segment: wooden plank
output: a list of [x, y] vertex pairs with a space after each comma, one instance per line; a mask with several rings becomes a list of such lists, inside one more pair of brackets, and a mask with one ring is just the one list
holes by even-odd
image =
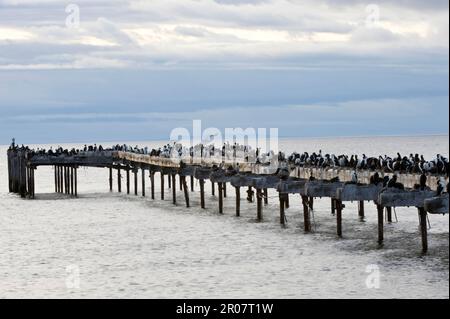
[[379, 194], [382, 189], [382, 186], [372, 185], [350, 184], [344, 184], [342, 187], [337, 189], [337, 193], [336, 198], [344, 202], [349, 201], [351, 202], [356, 201], [372, 201], [376, 202], [378, 200]]
[[305, 190], [305, 186], [308, 181], [306, 180], [290, 180], [286, 181], [282, 181], [278, 184], [277, 188], [278, 192], [288, 194], [303, 194], [304, 196]]
[[426, 200], [434, 197], [436, 192], [430, 191], [410, 191], [394, 189], [385, 189], [380, 193], [378, 203], [384, 207], [419, 207], [423, 208]]
[[425, 210], [429, 213], [432, 214], [449, 214], [449, 194], [444, 194], [443, 196], [430, 198], [425, 200], [424, 205]]
[[305, 184], [306, 195], [310, 197], [320, 197], [318, 198], [326, 197], [333, 198], [337, 196], [337, 191], [338, 189], [343, 187], [344, 184], [339, 182], [331, 182], [315, 181], [311, 181]]

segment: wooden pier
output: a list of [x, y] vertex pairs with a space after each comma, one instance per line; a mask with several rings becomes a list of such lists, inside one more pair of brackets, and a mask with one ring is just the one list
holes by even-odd
[[[336, 218], [336, 235], [342, 237], [345, 229], [344, 216], [345, 202], [358, 202], [358, 215], [362, 219], [365, 215], [365, 202], [372, 202], [377, 206], [378, 229], [378, 243], [382, 246], [384, 239], [385, 210], [388, 222], [392, 222], [392, 207], [415, 207], [419, 214], [423, 254], [428, 251], [427, 214], [449, 214], [449, 197], [446, 193], [436, 198], [436, 179], [444, 177], [448, 181], [448, 176], [428, 176], [428, 189], [421, 191], [412, 189], [420, 180], [420, 175], [396, 173], [399, 182], [405, 185], [405, 190], [385, 188], [381, 185], [370, 185], [370, 177], [376, 172], [366, 171], [358, 171], [358, 183], [351, 183], [354, 170], [348, 169], [323, 169], [300, 167], [283, 162], [278, 163], [276, 167], [233, 160], [202, 159], [192, 158], [172, 159], [119, 151], [110, 151], [80, 152], [75, 155], [64, 154], [56, 155], [40, 155], [26, 149], [14, 147], [8, 150], [8, 162], [9, 192], [18, 194], [23, 198], [35, 198], [35, 170], [40, 166], [53, 166], [54, 172], [55, 192], [74, 197], [78, 197], [78, 178], [77, 171], [79, 167], [95, 167], [109, 169], [109, 190], [114, 191], [114, 176], [116, 176], [118, 193], [123, 191], [122, 178], [126, 179], [126, 193], [131, 194], [138, 195], [138, 184], [141, 183], [142, 196], [146, 196], [146, 182], [148, 174], [151, 199], [155, 200], [155, 175], [160, 174], [161, 200], [166, 198], [166, 178], [171, 191], [171, 201], [177, 205], [177, 191], [181, 191], [184, 197], [184, 205], [190, 208], [194, 189], [194, 180], [198, 180], [200, 205], [204, 209], [208, 206], [205, 199], [205, 187], [207, 180], [211, 183], [213, 195], [218, 195], [218, 213], [224, 214], [224, 201], [227, 196], [227, 185], [234, 187], [236, 196], [235, 214], [240, 217], [241, 209], [241, 194], [245, 189], [247, 201], [256, 203], [256, 219], [261, 222], [264, 218], [264, 206], [268, 204], [268, 189], [278, 191], [280, 210], [280, 224], [284, 227], [286, 223], [285, 210], [290, 206], [289, 197], [293, 195], [301, 196], [304, 221], [304, 232], [311, 232], [311, 214], [314, 209], [314, 198], [329, 198], [331, 203], [330, 213]], [[378, 172], [382, 178], [385, 174]]]

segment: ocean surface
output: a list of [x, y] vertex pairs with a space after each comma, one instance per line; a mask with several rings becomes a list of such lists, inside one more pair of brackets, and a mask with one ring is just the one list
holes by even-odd
[[[331, 215], [329, 199], [315, 201], [313, 234], [303, 233], [302, 209], [299, 196], [291, 196], [291, 208], [287, 210], [287, 228], [280, 228], [277, 192], [269, 192], [269, 205], [264, 207], [264, 222], [256, 222], [256, 205], [242, 200], [241, 218], [234, 217], [234, 190], [228, 185], [228, 196], [225, 200], [225, 215], [218, 215], [218, 198], [211, 196], [210, 183], [206, 184], [206, 210], [200, 209], [198, 186], [195, 193], [190, 194], [192, 208], [185, 209], [182, 192], [178, 192], [178, 206], [172, 206], [169, 188], [165, 200], [161, 202], [157, 186], [155, 202], [146, 197], [109, 192], [107, 169], [78, 169], [79, 199], [54, 194], [53, 168], [39, 168], [36, 173], [36, 200], [24, 200], [8, 192], [6, 147], [0, 147], [0, 298], [449, 298], [449, 216], [430, 215], [429, 254], [423, 257], [416, 208], [396, 209], [398, 222], [386, 225], [384, 247], [377, 247], [377, 211], [372, 203], [366, 204], [366, 219], [359, 220], [356, 203], [347, 203], [343, 216], [343, 239], [337, 239], [335, 218]], [[438, 153], [449, 157], [449, 136], [421, 137], [337, 138], [329, 139], [282, 139], [279, 148], [286, 151], [312, 152], [321, 149], [325, 152], [366, 154], [370, 156], [419, 153], [430, 159]], [[143, 146], [161, 146], [163, 142], [133, 142]]]

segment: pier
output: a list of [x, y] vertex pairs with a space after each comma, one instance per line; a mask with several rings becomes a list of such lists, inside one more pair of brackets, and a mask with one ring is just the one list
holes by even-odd
[[[322, 168], [293, 165], [286, 161], [277, 162], [276, 167], [258, 163], [252, 163], [234, 158], [199, 158], [192, 156], [176, 158], [167, 158], [124, 151], [109, 150], [81, 151], [74, 154], [69, 153], [54, 155], [36, 153], [25, 147], [20, 148], [13, 145], [8, 151], [9, 192], [18, 194], [23, 198], [34, 199], [36, 195], [35, 184], [35, 170], [42, 166], [51, 166], [54, 170], [54, 192], [73, 197], [78, 197], [78, 176], [77, 172], [80, 167], [93, 167], [107, 169], [109, 173], [108, 186], [112, 192], [116, 180], [118, 192], [150, 197], [155, 200], [155, 177], [159, 174], [161, 191], [161, 200], [165, 200], [167, 186], [171, 188], [170, 200], [177, 205], [177, 192], [181, 192], [184, 198], [184, 204], [187, 208], [191, 207], [191, 196], [199, 196], [201, 208], [206, 209], [208, 205], [205, 199], [205, 183], [211, 183], [213, 195], [218, 197], [218, 214], [224, 214], [224, 201], [229, 191], [228, 185], [233, 187], [236, 196], [235, 213], [239, 218], [242, 199], [256, 204], [256, 219], [261, 222], [264, 218], [264, 207], [269, 201], [268, 191], [272, 190], [278, 193], [280, 224], [284, 228], [286, 224], [285, 210], [290, 207], [289, 196], [298, 196], [302, 199], [303, 223], [305, 233], [312, 232], [311, 216], [314, 210], [314, 199], [327, 197], [330, 201], [330, 213], [336, 220], [336, 235], [341, 238], [345, 232], [345, 223], [344, 214], [346, 202], [358, 202], [358, 210], [354, 215], [362, 218], [366, 215], [365, 205], [372, 202], [377, 208], [378, 227], [377, 242], [382, 247], [384, 240], [384, 222], [392, 223], [392, 210], [398, 207], [410, 207], [416, 209], [419, 217], [422, 248], [424, 255], [428, 250], [428, 235], [427, 214], [449, 214], [449, 197], [447, 192], [437, 197], [436, 187], [438, 179], [444, 179], [448, 184], [448, 176], [444, 174], [428, 174], [426, 187], [416, 188], [421, 182], [421, 174], [396, 172], [398, 182], [404, 184], [404, 189], [383, 187], [382, 183], [374, 183], [370, 181], [376, 171], [368, 170], [356, 170], [358, 181], [354, 181], [355, 170], [342, 168]], [[394, 174], [377, 171], [381, 179]], [[199, 181], [199, 195], [195, 194], [195, 180]], [[149, 196], [145, 185], [149, 181]], [[137, 191], [140, 182], [141, 194]], [[121, 185], [124, 177], [126, 185]], [[243, 198], [242, 192], [247, 193]]]

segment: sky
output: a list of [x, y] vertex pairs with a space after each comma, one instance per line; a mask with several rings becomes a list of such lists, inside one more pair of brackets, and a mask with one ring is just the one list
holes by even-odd
[[87, 142], [168, 139], [172, 129], [179, 127], [192, 128], [192, 120], [202, 120], [202, 127], [233, 128], [278, 128], [280, 137], [304, 137], [449, 134], [449, 2], [445, 0], [374, 0], [370, 1], [348, 0], [102, 0], [0, 0], [0, 144], [7, 144], [13, 136], [21, 143]]

